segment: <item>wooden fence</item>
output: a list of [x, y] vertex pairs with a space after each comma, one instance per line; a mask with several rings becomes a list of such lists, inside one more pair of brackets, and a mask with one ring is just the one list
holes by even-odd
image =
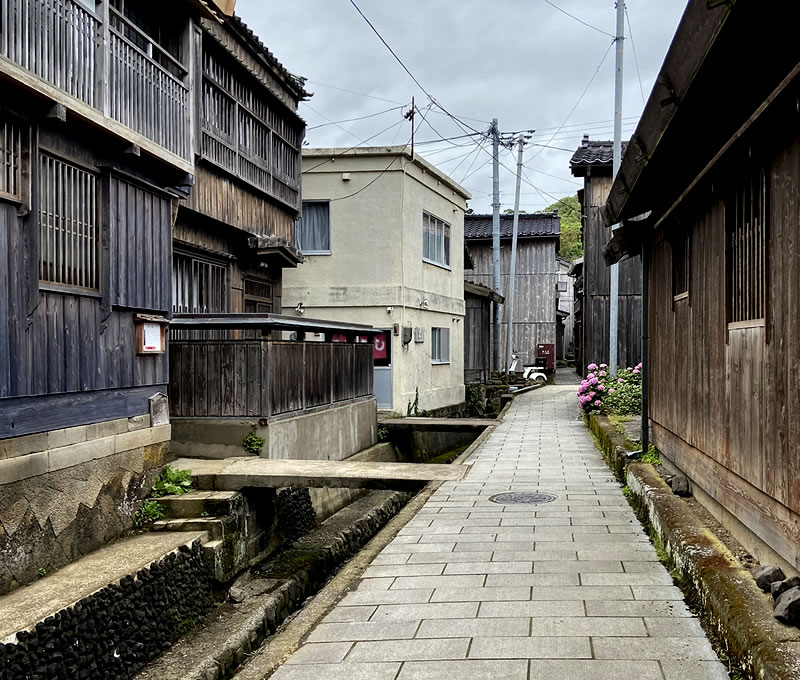
[[188, 122], [188, 89], [185, 82], [188, 71], [182, 64], [132, 23], [104, 3], [105, 17], [92, 11], [78, 0], [0, 0], [0, 54], [83, 102], [136, 131], [183, 158], [189, 158]]
[[169, 391], [171, 415], [178, 417], [266, 417], [305, 410], [372, 395], [373, 389], [372, 344], [267, 341], [263, 340], [172, 340], [169, 346], [170, 378]]

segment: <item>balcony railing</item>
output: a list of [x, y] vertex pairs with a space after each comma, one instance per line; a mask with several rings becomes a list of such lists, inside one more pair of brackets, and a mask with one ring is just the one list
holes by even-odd
[[[113, 26], [78, 0], [0, 0], [0, 54], [74, 97], [135, 131], [184, 159], [189, 159], [188, 89], [184, 82], [187, 71], [174, 57], [113, 9], [108, 9]], [[107, 31], [107, 48], [103, 47]]]
[[170, 375], [169, 396], [171, 415], [175, 417], [246, 417], [261, 418], [298, 412], [369, 396], [373, 393], [373, 352], [371, 344], [361, 343], [288, 342], [264, 340], [233, 340], [207, 340], [171, 341], [169, 348]]

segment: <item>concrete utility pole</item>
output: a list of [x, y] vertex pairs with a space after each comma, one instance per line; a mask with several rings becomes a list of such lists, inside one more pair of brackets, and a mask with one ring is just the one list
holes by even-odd
[[[613, 170], [612, 183], [618, 172], [621, 161], [623, 69], [624, 35], [625, 7], [624, 0], [617, 0], [616, 7], [616, 56], [614, 122], [613, 157]], [[618, 264], [613, 264], [610, 270], [610, 311], [609, 338], [609, 367], [612, 376], [616, 376], [618, 364], [618, 319], [619, 277]], [[614, 225], [612, 232], [618, 226]]]
[[[495, 117], [492, 122], [491, 130], [493, 146], [493, 200], [492, 204], [493, 210], [492, 247], [493, 279], [493, 288], [495, 292], [501, 295], [500, 249], [500, 205], [499, 172], [499, 152], [500, 136], [498, 126], [498, 121]], [[493, 367], [496, 372], [501, 371], [501, 336], [502, 308], [500, 303], [494, 302], [494, 320], [492, 337], [493, 353]]]
[[518, 154], [515, 199], [512, 234], [512, 242], [509, 271], [509, 279], [508, 292], [506, 300], [507, 319], [505, 371], [510, 372], [512, 348], [514, 299], [517, 244], [521, 182], [523, 158], [523, 150], [525, 142], [525, 135], [520, 133], [518, 139]]

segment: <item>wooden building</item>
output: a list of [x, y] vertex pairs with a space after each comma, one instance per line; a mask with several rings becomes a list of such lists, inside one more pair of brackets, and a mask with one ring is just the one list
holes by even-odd
[[[635, 134], [607, 201], [605, 223], [622, 221], [623, 227], [606, 250], [611, 258], [642, 251], [649, 271], [649, 411], [653, 441], [666, 461], [689, 476], [695, 496], [763, 563], [777, 563], [795, 574], [800, 568], [800, 253], [800, 129], [797, 103], [800, 97], [800, 67], [795, 32], [799, 9], [793, 6], [779, 22], [767, 6], [754, 0], [714, 4], [693, 0], [688, 5]], [[751, 37], [769, 35], [769, 50]]]
[[505, 298], [484, 285], [471, 283], [465, 280], [464, 285], [465, 315], [464, 326], [464, 384], [485, 383], [492, 376], [492, 342], [491, 333], [493, 302], [497, 304], [503, 304]]
[[[575, 333], [581, 333], [581, 338], [575, 337], [577, 371], [583, 376], [587, 363], [605, 363], [609, 362], [610, 282], [610, 270], [603, 257], [602, 249], [610, 237], [610, 229], [603, 224], [600, 211], [607, 198], [612, 182], [613, 147], [612, 141], [592, 141], [586, 136], [571, 158], [570, 167], [573, 176], [583, 178], [585, 187], [577, 193], [581, 207], [582, 239], [584, 250], [580, 299], [576, 293], [575, 304], [580, 307], [581, 323], [574, 325]], [[635, 366], [641, 359], [641, 263], [638, 258], [629, 258], [619, 265], [619, 279], [617, 355], [620, 366]], [[628, 145], [623, 143], [623, 156]]]
[[[558, 283], [559, 271], [557, 261], [560, 233], [560, 219], [557, 213], [520, 214], [519, 221], [513, 322], [512, 349], [524, 364], [533, 364], [536, 356], [536, 347], [538, 343], [556, 344]], [[492, 215], [466, 214], [465, 219], [465, 244], [473, 264], [473, 269], [465, 271], [465, 280], [491, 288], [493, 284], [492, 263]], [[501, 293], [507, 296], [509, 280], [513, 215], [503, 214], [500, 219], [501, 237]], [[504, 320], [501, 329], [503, 363], [505, 357], [507, 314], [504, 304]]]

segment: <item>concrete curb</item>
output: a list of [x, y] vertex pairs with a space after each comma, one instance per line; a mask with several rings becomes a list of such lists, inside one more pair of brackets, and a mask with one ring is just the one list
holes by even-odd
[[[749, 571], [744, 568], [714, 533], [704, 526], [685, 503], [673, 493], [651, 464], [626, 462], [624, 440], [605, 418], [589, 415], [588, 419], [590, 427], [602, 444], [604, 454], [618, 478], [627, 484], [632, 494], [632, 504], [642, 520], [653, 529], [662, 542], [671, 562], [680, 573], [682, 587], [705, 613], [706, 622], [711, 624], [712, 634], [728, 655], [757, 680], [800, 680], [800, 630], [776, 622], [772, 615], [772, 598], [760, 591]], [[623, 444], [617, 444], [617, 438], [623, 439]]]

